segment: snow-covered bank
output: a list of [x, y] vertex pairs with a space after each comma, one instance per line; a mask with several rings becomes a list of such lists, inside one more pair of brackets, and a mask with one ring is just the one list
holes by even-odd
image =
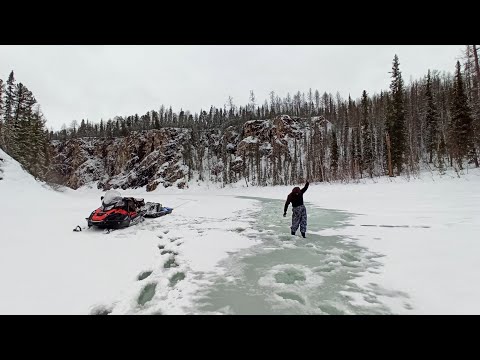
[[[249, 246], [255, 242], [234, 230], [238, 228], [248, 229], [248, 221], [234, 221], [234, 212], [249, 211], [255, 201], [231, 199], [225, 205], [224, 198], [200, 194], [186, 197], [145, 194], [145, 198], [174, 207], [181, 205], [170, 215], [162, 218], [152, 219], [131, 228], [109, 234], [97, 231], [75, 233], [71, 230], [78, 224], [85, 225], [85, 217], [100, 204], [101, 190], [55, 192], [35, 180], [4, 152], [0, 152], [3, 180], [0, 180], [0, 196], [2, 200], [0, 216], [0, 287], [3, 295], [0, 299], [0, 314], [87, 314], [98, 304], [116, 313], [152, 313], [155, 309], [137, 305], [138, 297], [146, 282], [156, 279], [159, 287], [167, 285], [156, 304], [162, 306], [162, 313], [182, 313], [190, 298], [182, 295], [180, 302], [178, 292], [194, 289], [192, 274], [197, 271], [218, 271], [215, 265], [218, 261], [237, 249]], [[180, 271], [187, 273], [186, 279], [174, 278], [178, 289], [172, 289], [171, 277]], [[174, 250], [177, 269], [170, 269], [162, 266], [170, 260]], [[137, 275], [150, 270], [155, 270], [147, 279], [138, 282]]]

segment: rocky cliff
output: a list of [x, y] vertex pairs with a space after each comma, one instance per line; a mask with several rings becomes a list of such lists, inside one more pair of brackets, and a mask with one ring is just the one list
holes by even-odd
[[79, 138], [52, 142], [53, 154], [52, 165], [64, 180], [65, 185], [75, 189], [93, 182], [101, 189], [119, 188], [126, 189], [146, 186], [148, 192], [160, 185], [165, 187], [174, 186], [185, 188], [191, 180], [229, 183], [237, 181], [244, 177], [247, 181], [259, 183], [259, 179], [272, 163], [277, 163], [277, 158], [290, 163], [294, 151], [293, 144], [307, 136], [313, 127], [326, 128], [327, 121], [321, 117], [309, 119], [294, 119], [287, 116], [280, 116], [270, 120], [254, 120], [246, 122], [242, 127], [229, 127], [224, 130], [207, 130], [201, 131], [183, 128], [165, 128], [132, 133], [128, 137], [110, 139], [100, 138]]

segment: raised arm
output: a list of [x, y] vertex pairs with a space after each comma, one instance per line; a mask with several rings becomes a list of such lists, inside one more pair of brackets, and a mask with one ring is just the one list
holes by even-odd
[[304, 188], [301, 189], [302, 194], [306, 192], [309, 186], [309, 182], [307, 181], [304, 187]]
[[290, 196], [290, 194], [287, 198], [284, 208], [284, 216], [286, 215], [288, 208], [289, 205], [291, 201]]

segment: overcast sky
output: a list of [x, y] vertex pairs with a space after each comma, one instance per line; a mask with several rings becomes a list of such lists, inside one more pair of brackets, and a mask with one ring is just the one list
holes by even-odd
[[306, 93], [310, 89], [334, 94], [338, 91], [344, 97], [359, 98], [363, 89], [371, 93], [389, 88], [392, 59], [396, 53], [399, 57], [401, 70], [406, 83], [423, 75], [430, 69], [453, 72], [456, 61], [460, 56], [463, 45], [387, 45], [365, 46], [357, 45], [273, 46], [267, 45], [245, 46], [161, 46], [0, 46], [0, 78], [6, 81], [11, 70], [14, 70], [16, 80], [25, 84], [35, 95], [47, 120], [47, 126], [58, 130], [63, 123], [70, 125], [71, 121], [85, 119], [96, 122], [102, 118], [106, 120], [117, 115], [143, 114], [152, 109], [158, 110], [161, 104], [171, 105], [176, 112], [181, 108], [195, 112], [215, 106], [224, 106], [230, 94], [238, 106], [248, 103], [249, 91], [253, 90], [259, 103], [263, 103], [272, 89], [281, 97], [299, 90]]

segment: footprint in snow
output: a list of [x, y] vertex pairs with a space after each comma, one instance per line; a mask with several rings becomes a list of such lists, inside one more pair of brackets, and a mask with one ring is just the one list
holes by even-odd
[[140, 281], [145, 279], [151, 275], [152, 273], [152, 271], [145, 271], [141, 273], [137, 276], [137, 280]]

